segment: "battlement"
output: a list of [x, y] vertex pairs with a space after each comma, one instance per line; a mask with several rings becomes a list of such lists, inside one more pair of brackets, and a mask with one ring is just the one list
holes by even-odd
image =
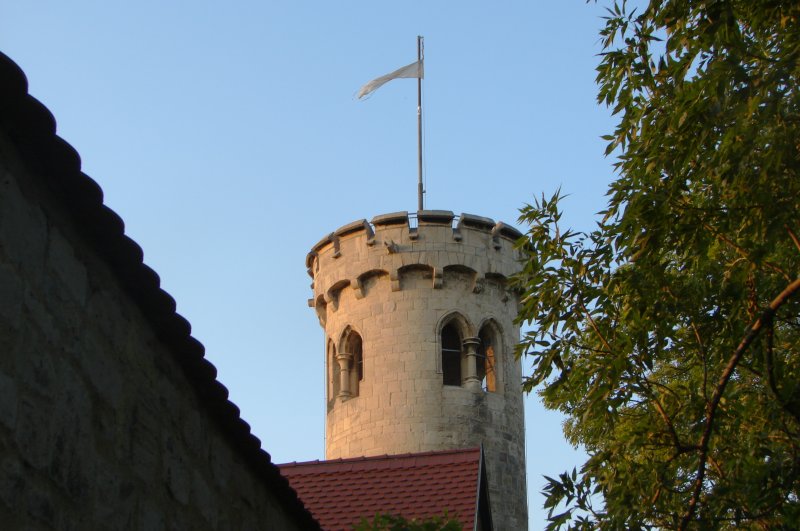
[[[375, 216], [369, 223], [364, 219], [354, 221], [343, 226], [322, 238], [318, 243], [313, 246], [306, 259], [306, 264], [309, 273], [313, 278], [312, 262], [328, 246], [333, 247], [334, 253], [340, 256], [339, 242], [341, 238], [358, 233], [364, 236], [366, 245], [371, 246], [380, 241], [380, 235], [388, 229], [402, 229], [401, 238], [410, 242], [419, 240], [421, 234], [425, 233], [425, 227], [451, 228], [450, 239], [455, 242], [462, 241], [467, 230], [483, 232], [490, 235], [497, 250], [501, 247], [500, 238], [513, 242], [522, 236], [518, 230], [502, 222], [496, 222], [489, 218], [466, 213], [456, 216], [452, 211], [438, 210], [423, 210], [413, 214], [403, 211]], [[392, 244], [388, 241], [387, 246]]]
[[[489, 218], [466, 213], [456, 216], [452, 211], [438, 210], [424, 210], [413, 214], [403, 211], [375, 216], [369, 223], [366, 219], [354, 221], [343, 226], [322, 238], [307, 255], [306, 264], [309, 275], [314, 279], [320, 267], [320, 257], [328, 254], [333, 260], [342, 257], [344, 252], [343, 241], [357, 239], [360, 246], [384, 248], [383, 253], [393, 254], [437, 250], [443, 250], [441, 244], [456, 244], [446, 250], [457, 252], [461, 248], [489, 246], [496, 251], [510, 251], [513, 247], [513, 243], [523, 235], [513, 227], [501, 222], [496, 222]], [[363, 249], [353, 249], [356, 254], [350, 260], [364, 253]]]
[[404, 279], [421, 274], [433, 289], [442, 289], [445, 280], [456, 274], [464, 280], [467, 290], [478, 294], [489, 283], [505, 285], [508, 278], [520, 270], [520, 254], [514, 247], [515, 241], [523, 235], [513, 227], [486, 217], [469, 214], [454, 215], [452, 211], [436, 210], [424, 210], [412, 215], [405, 211], [375, 216], [369, 223], [364, 219], [346, 224], [323, 238], [313, 247], [306, 260], [309, 275], [313, 278], [314, 297], [307, 302], [321, 313], [321, 307], [332, 303], [331, 310], [336, 311], [340, 291], [349, 286], [358, 300], [368, 293], [367, 287], [372, 279], [383, 278], [390, 282], [391, 291], [400, 291], [408, 284]]

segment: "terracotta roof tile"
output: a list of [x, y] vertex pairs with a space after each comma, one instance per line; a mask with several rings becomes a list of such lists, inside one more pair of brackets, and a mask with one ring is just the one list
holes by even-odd
[[315, 518], [328, 531], [349, 530], [364, 517], [370, 519], [377, 513], [399, 515], [409, 518], [425, 518], [447, 514], [458, 519], [466, 529], [473, 529], [477, 514], [481, 456], [481, 448], [448, 451], [282, 464], [278, 466]]

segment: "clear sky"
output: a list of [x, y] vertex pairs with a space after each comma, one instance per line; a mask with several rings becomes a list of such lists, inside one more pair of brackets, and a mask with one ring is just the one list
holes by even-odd
[[[351, 221], [400, 210], [416, 211], [416, 83], [412, 80], [393, 80], [364, 102], [354, 98], [362, 83], [416, 60], [416, 35], [425, 36], [424, 128], [425, 132], [426, 208], [468, 212], [514, 224], [522, 204], [560, 187], [568, 195], [564, 224], [590, 230], [613, 172], [600, 137], [614, 128], [608, 110], [595, 104], [595, 78], [602, 7], [582, 0], [538, 1], [227, 1], [0, 0], [0, 48], [27, 72], [31, 92], [55, 114], [60, 135], [81, 153], [84, 171], [103, 187], [106, 203], [124, 219], [127, 234], [143, 247], [145, 262], [160, 274], [163, 288], [177, 300], [178, 311], [188, 319], [234, 401], [276, 463], [324, 458], [323, 332], [306, 300], [312, 295], [304, 264], [306, 253], [322, 236]], [[543, 528], [542, 474], [555, 475], [580, 463], [581, 456], [563, 440], [559, 415], [544, 411], [535, 395], [526, 399], [528, 487], [531, 530]], [[523, 372], [530, 373], [530, 362], [523, 359]]]

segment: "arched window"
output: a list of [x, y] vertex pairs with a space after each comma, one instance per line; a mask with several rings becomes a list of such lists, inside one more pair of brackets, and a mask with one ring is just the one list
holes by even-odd
[[345, 352], [351, 354], [349, 366], [349, 388], [351, 396], [355, 397], [359, 395], [359, 390], [360, 384], [364, 379], [364, 370], [362, 344], [362, 337], [356, 332], [350, 329], [345, 341]]
[[332, 408], [340, 391], [340, 366], [336, 356], [336, 349], [333, 341], [330, 338], [327, 343], [327, 348], [326, 359], [328, 370], [328, 411]]
[[441, 336], [441, 363], [444, 385], [460, 386], [462, 383], [462, 341], [460, 332], [455, 322], [451, 322], [442, 327]]
[[345, 400], [358, 396], [360, 391], [360, 385], [364, 378], [364, 366], [362, 340], [360, 335], [348, 326], [342, 334], [339, 346], [338, 353], [333, 350], [333, 358], [336, 363], [334, 371], [334, 381], [338, 382], [335, 397]]
[[496, 331], [488, 324], [483, 326], [479, 333], [480, 345], [478, 353], [477, 366], [478, 377], [481, 381], [481, 385], [484, 390], [488, 392], [497, 392], [497, 356], [499, 348]]

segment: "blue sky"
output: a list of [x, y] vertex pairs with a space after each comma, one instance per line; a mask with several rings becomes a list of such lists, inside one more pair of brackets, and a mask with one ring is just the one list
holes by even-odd
[[[177, 300], [178, 311], [188, 319], [234, 401], [276, 462], [324, 458], [323, 333], [306, 301], [312, 295], [303, 260], [311, 246], [330, 231], [353, 220], [416, 207], [416, 83], [412, 80], [393, 80], [364, 102], [354, 99], [358, 88], [369, 80], [416, 60], [416, 35], [425, 36], [424, 128], [425, 134], [426, 207], [473, 213], [514, 224], [521, 205], [560, 187], [566, 194], [564, 222], [578, 229], [591, 229], [613, 172], [600, 136], [614, 129], [609, 111], [595, 104], [595, 78], [602, 7], [582, 0], [467, 2], [152, 1], [0, 1], [0, 48], [27, 72], [31, 92], [55, 114], [59, 134], [81, 153], [84, 171], [103, 187], [106, 203], [125, 219], [127, 233], [143, 247], [145, 262], [160, 274], [163, 288]], [[543, 528], [542, 474], [555, 475], [580, 463], [581, 456], [562, 439], [560, 416], [542, 409], [536, 396], [526, 398], [528, 482], [531, 529]]]

